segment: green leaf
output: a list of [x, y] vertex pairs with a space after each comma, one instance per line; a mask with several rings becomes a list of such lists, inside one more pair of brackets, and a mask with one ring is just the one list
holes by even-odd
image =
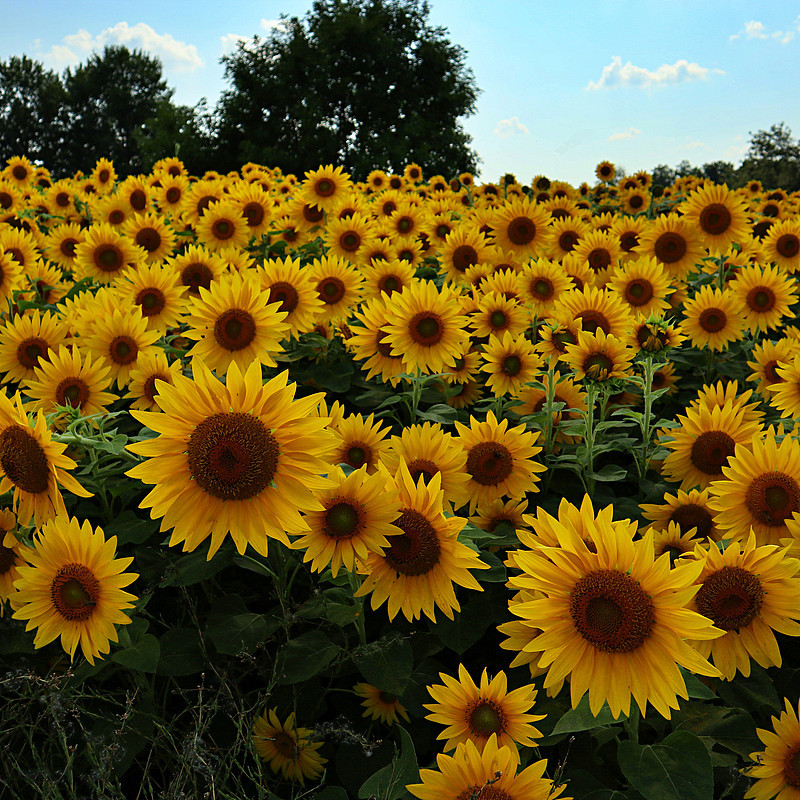
[[209, 616], [206, 630], [206, 634], [220, 654], [235, 655], [243, 651], [252, 651], [280, 626], [279, 620], [272, 618], [268, 619], [263, 615], [252, 613], [248, 611], [242, 599], [237, 594], [219, 599], [215, 603], [214, 610]]
[[472, 594], [462, 608], [461, 612], [456, 612], [452, 621], [446, 618], [439, 618], [436, 623], [429, 623], [430, 630], [445, 645], [460, 655], [479, 640], [494, 619], [491, 603], [489, 597], [485, 592], [480, 594]]
[[417, 410], [417, 416], [423, 420], [445, 424], [450, 424], [457, 418], [458, 414], [457, 409], [447, 404], [435, 404], [425, 411]]
[[153, 634], [145, 633], [138, 640], [122, 650], [115, 651], [111, 655], [112, 661], [133, 670], [146, 673], [155, 673], [159, 662], [161, 651], [159, 641]]
[[771, 679], [766, 670], [755, 663], [751, 663], [751, 676], [747, 678], [739, 674], [731, 681], [721, 681], [716, 685], [719, 696], [728, 706], [742, 708], [752, 711], [759, 711], [765, 707], [772, 709], [779, 709], [781, 705], [780, 700]]
[[[581, 698], [577, 707], [566, 712], [556, 724], [552, 731], [552, 735], [593, 729], [602, 726], [625, 720], [626, 716], [614, 717], [606, 702], [595, 717], [590, 710], [588, 693]], [[632, 708], [633, 713], [638, 713], [638, 709]]]
[[190, 675], [201, 671], [205, 665], [205, 658], [199, 640], [199, 632], [195, 629], [186, 627], [173, 629], [168, 631], [160, 637], [161, 657], [156, 671], [158, 675], [175, 676]]
[[129, 543], [140, 544], [158, 532], [159, 525], [157, 521], [140, 519], [131, 510], [125, 510], [115, 517], [104, 529], [107, 538], [111, 536], [116, 536], [118, 546]]
[[629, 740], [621, 741], [617, 751], [617, 758], [620, 768], [628, 781], [647, 800], [713, 800], [713, 769], [709, 752], [698, 737], [686, 731], [676, 731], [659, 744], [643, 746]]
[[400, 752], [396, 754], [391, 763], [377, 772], [364, 782], [360, 788], [358, 794], [359, 800], [367, 800], [374, 797], [383, 800], [402, 800], [412, 797], [404, 787], [408, 784], [419, 781], [419, 772], [414, 745], [408, 732], [400, 725], [394, 726], [398, 733], [401, 741]]
[[361, 648], [353, 654], [353, 660], [367, 683], [371, 684], [382, 691], [402, 697], [413, 669], [413, 655], [411, 646], [407, 639], [393, 638], [379, 641], [362, 652]]
[[684, 679], [687, 689], [689, 699], [716, 699], [717, 695], [707, 686], [700, 681], [697, 676], [682, 667], [678, 667]]
[[608, 482], [621, 481], [626, 479], [628, 474], [626, 470], [618, 465], [608, 464], [603, 467], [598, 471], [590, 473], [588, 474], [596, 480]]
[[211, 560], [207, 559], [208, 550], [204, 548], [179, 558], [167, 568], [167, 576], [160, 582], [162, 587], [171, 585], [186, 586], [198, 583], [211, 577], [232, 563], [232, 550], [226, 546], [218, 550]]
[[750, 714], [743, 709], [712, 706], [706, 703], [682, 703], [680, 710], [673, 718], [673, 726], [679, 730], [687, 730], [701, 737], [707, 736], [720, 745], [744, 757], [757, 750], [762, 746], [756, 732], [756, 724]]
[[308, 679], [319, 673], [339, 654], [340, 650], [325, 634], [320, 631], [315, 630], [306, 633], [290, 641], [280, 652], [276, 669], [279, 684], [295, 684]]
[[336, 786], [327, 786], [311, 796], [311, 800], [349, 800], [347, 792], [344, 788]]

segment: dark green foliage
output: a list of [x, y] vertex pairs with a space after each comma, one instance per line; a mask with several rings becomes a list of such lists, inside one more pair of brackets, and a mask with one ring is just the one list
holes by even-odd
[[465, 67], [466, 51], [445, 39], [445, 30], [428, 26], [428, 5], [416, 0], [318, 0], [304, 19], [282, 17], [282, 25], [267, 38], [240, 43], [237, 52], [223, 59], [230, 88], [224, 92], [218, 106], [219, 135], [218, 169], [225, 172], [251, 160], [300, 174], [312, 164], [340, 164], [361, 180], [373, 169], [397, 169], [414, 160], [428, 173], [451, 175], [476, 168], [476, 156], [458, 119], [474, 112], [477, 93], [472, 72]]

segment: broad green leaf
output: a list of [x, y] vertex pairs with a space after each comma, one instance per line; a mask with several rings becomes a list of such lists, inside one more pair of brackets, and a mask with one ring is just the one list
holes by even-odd
[[367, 683], [371, 684], [382, 691], [401, 696], [405, 690], [413, 668], [413, 656], [411, 646], [407, 639], [393, 638], [389, 640], [383, 640], [359, 649], [353, 656], [353, 660]]
[[358, 795], [359, 800], [367, 800], [374, 797], [383, 800], [404, 800], [411, 797], [405, 786], [419, 781], [419, 772], [414, 745], [408, 732], [400, 725], [393, 726], [400, 736], [400, 752], [396, 754], [391, 763], [377, 772], [364, 782], [360, 788]]
[[437, 623], [429, 623], [430, 630], [445, 645], [460, 655], [477, 642], [494, 620], [493, 612], [489, 596], [486, 592], [478, 594], [472, 594], [463, 606], [461, 612], [454, 612], [454, 619], [450, 620], [442, 616], [437, 618]]
[[[587, 730], [625, 720], [626, 716], [614, 717], [609, 708], [607, 703], [604, 703], [597, 716], [593, 715], [590, 709], [588, 693], [581, 698], [577, 707], [566, 712], [556, 724], [552, 731], [552, 735]], [[632, 709], [632, 713], [638, 713], [634, 705]]]
[[338, 654], [341, 650], [321, 631], [314, 630], [306, 633], [290, 641], [280, 652], [276, 669], [279, 684], [292, 684], [301, 682], [310, 678], [322, 671]]
[[246, 650], [251, 652], [271, 634], [280, 624], [276, 618], [267, 619], [264, 615], [249, 612], [241, 598], [237, 594], [221, 599], [215, 603], [214, 609], [208, 619], [206, 634], [220, 653], [234, 655]]
[[160, 657], [161, 650], [159, 641], [153, 634], [145, 633], [138, 640], [122, 650], [112, 652], [111, 657], [112, 661], [126, 667], [140, 672], [151, 673], [156, 672]]
[[185, 627], [169, 630], [159, 638], [161, 657], [156, 671], [159, 675], [176, 676], [190, 675], [202, 670], [205, 665], [205, 658], [199, 640], [199, 633], [196, 629]]

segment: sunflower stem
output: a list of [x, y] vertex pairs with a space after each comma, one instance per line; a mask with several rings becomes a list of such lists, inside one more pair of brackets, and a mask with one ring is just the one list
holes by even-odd
[[367, 640], [366, 638], [364, 612], [364, 597], [356, 597], [356, 593], [358, 589], [358, 581], [355, 572], [348, 572], [348, 580], [352, 591], [354, 603], [358, 609], [353, 623], [358, 633], [359, 641], [360, 646], [366, 645]]
[[624, 722], [624, 727], [630, 740], [638, 744], [639, 740], [639, 731], [640, 713], [638, 707], [635, 707]]
[[594, 459], [595, 432], [594, 427], [594, 412], [598, 391], [598, 386], [594, 382], [589, 381], [586, 388], [586, 404], [584, 442], [585, 455], [584, 456], [585, 462], [583, 466], [582, 476], [585, 492], [593, 496], [595, 485], [594, 471], [593, 467]]
[[644, 410], [640, 418], [640, 425], [642, 436], [642, 445], [641, 450], [637, 455], [637, 466], [641, 493], [641, 483], [644, 479], [649, 469], [651, 457], [652, 419], [652, 407], [653, 399], [652, 392], [653, 380], [656, 368], [652, 354], [648, 354], [643, 364], [644, 368], [643, 385]]
[[554, 443], [554, 427], [553, 423], [555, 396], [555, 383], [554, 376], [555, 368], [553, 360], [548, 360], [548, 366], [546, 392], [546, 396], [544, 405], [545, 417], [544, 424], [545, 454], [548, 456], [552, 454]]

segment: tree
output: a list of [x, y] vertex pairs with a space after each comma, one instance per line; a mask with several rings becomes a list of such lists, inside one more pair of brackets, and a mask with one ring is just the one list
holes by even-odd
[[105, 47], [102, 55], [94, 54], [73, 70], [66, 70], [64, 81], [67, 94], [67, 108], [69, 115], [69, 126], [66, 147], [70, 169], [91, 170], [99, 157], [104, 156], [112, 160], [117, 171], [121, 176], [143, 172], [145, 168], [137, 139], [141, 136], [149, 120], [156, 119], [164, 104], [169, 102], [173, 92], [163, 79], [160, 59], [117, 45]]
[[222, 58], [230, 88], [224, 91], [218, 105], [218, 168], [224, 171], [251, 160], [298, 174], [322, 164], [342, 165], [356, 177], [364, 179], [371, 169], [398, 169], [410, 161], [418, 162], [428, 174], [442, 173], [448, 176], [475, 169], [478, 161], [459, 119], [474, 112], [478, 92], [472, 72], [465, 66], [466, 51], [446, 40], [445, 30], [428, 25], [429, 5], [419, 0], [316, 0], [304, 20], [285, 17], [268, 38], [241, 42], [234, 54]]
[[760, 180], [765, 189], [782, 188], [788, 191], [800, 190], [800, 143], [793, 140], [790, 128], [782, 122], [770, 127], [769, 131], [762, 130], [755, 133], [750, 133], [750, 145], [739, 171], [742, 185], [750, 180]]
[[67, 116], [65, 112], [66, 92], [60, 77], [55, 73], [44, 68], [42, 64], [23, 55], [22, 57], [13, 56], [6, 62], [0, 62], [0, 157], [2, 164], [13, 155], [26, 156], [33, 161], [41, 162], [50, 169], [63, 168], [63, 146]]

